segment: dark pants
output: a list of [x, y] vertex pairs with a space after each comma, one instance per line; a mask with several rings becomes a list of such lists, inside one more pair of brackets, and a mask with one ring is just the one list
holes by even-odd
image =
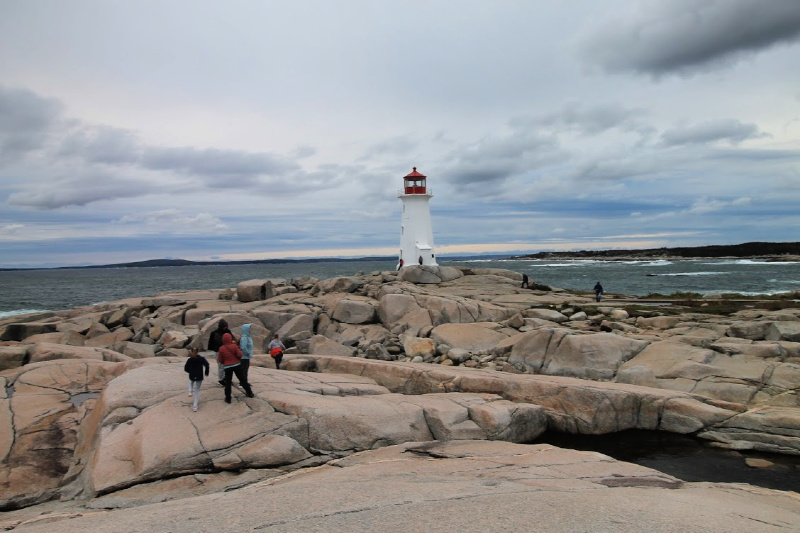
[[243, 374], [245, 379], [245, 381], [249, 383], [249, 368], [251, 360], [249, 359], [243, 359], [245, 358], [241, 359], [241, 365], [240, 365], [243, 370]]
[[283, 358], [283, 351], [276, 356], [275, 355], [274, 360], [276, 365], [276, 369], [279, 369]]
[[231, 398], [232, 377], [235, 374], [240, 384], [248, 397], [253, 397], [252, 390], [247, 380], [247, 377], [241, 365], [225, 368], [225, 378], [224, 382], [225, 392], [225, 398], [228, 402]]

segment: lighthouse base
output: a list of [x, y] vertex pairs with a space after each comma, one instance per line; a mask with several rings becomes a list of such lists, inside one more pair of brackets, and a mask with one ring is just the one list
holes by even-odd
[[464, 276], [462, 271], [454, 267], [443, 266], [411, 265], [401, 269], [398, 277], [402, 280], [417, 284], [435, 284], [454, 280]]

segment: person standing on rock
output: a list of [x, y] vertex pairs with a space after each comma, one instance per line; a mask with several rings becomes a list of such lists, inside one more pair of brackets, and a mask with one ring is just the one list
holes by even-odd
[[192, 410], [196, 412], [198, 408], [199, 393], [204, 377], [209, 375], [210, 367], [209, 363], [203, 356], [199, 354], [197, 347], [193, 347], [183, 369], [189, 374], [189, 394], [193, 396]]
[[527, 274], [523, 272], [522, 277], [522, 281], [521, 288], [529, 288], [529, 278]]
[[232, 377], [235, 374], [247, 397], [252, 398], [254, 395], [241, 366], [242, 352], [238, 345], [234, 343], [232, 334], [226, 333], [223, 336], [223, 343], [219, 350], [217, 357], [218, 364], [224, 368], [225, 374], [224, 384], [225, 390], [225, 403], [231, 403], [231, 397]]
[[[229, 328], [226, 320], [222, 319], [218, 323], [217, 329], [212, 332], [209, 338], [208, 346], [208, 350], [214, 352], [218, 355], [219, 350], [223, 343], [223, 337], [225, 333], [230, 334], [233, 339], [233, 334]], [[224, 385], [225, 372], [222, 366], [218, 366], [218, 379], [220, 385]]]
[[279, 338], [279, 334], [275, 334], [273, 340], [269, 342], [268, 349], [270, 355], [275, 359], [276, 369], [279, 369], [283, 357], [283, 353], [286, 348]]
[[245, 380], [249, 382], [249, 368], [253, 351], [253, 340], [250, 331], [252, 324], [244, 324], [242, 327], [242, 333], [239, 345], [242, 352], [241, 364], [243, 375], [245, 376]]
[[602, 286], [599, 281], [598, 281], [594, 287], [595, 294], [597, 303], [598, 302], [600, 302], [604, 291]]

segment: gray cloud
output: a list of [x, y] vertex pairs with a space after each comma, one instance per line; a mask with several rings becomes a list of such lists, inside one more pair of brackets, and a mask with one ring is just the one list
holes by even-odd
[[451, 154], [451, 162], [443, 175], [446, 181], [469, 188], [490, 182], [500, 183], [516, 175], [538, 168], [558, 157], [560, 150], [557, 142], [553, 137], [540, 134], [533, 129], [522, 129], [518, 123], [511, 126], [515, 129], [510, 135], [499, 138], [487, 138], [474, 145], [461, 147]]
[[747, 54], [752, 54], [777, 44], [797, 42], [800, 38], [800, 3], [796, 0], [658, 0], [649, 11], [639, 13], [636, 19], [625, 22], [616, 21], [612, 24], [597, 30], [584, 44], [583, 55], [588, 62], [611, 72], [633, 72], [659, 76], [675, 72], [686, 74], [702, 69], [732, 63]]
[[653, 129], [642, 124], [639, 119], [646, 114], [644, 110], [626, 107], [618, 104], [612, 104], [589, 106], [585, 106], [579, 103], [569, 103], [557, 112], [534, 118], [520, 117], [511, 120], [510, 125], [518, 127], [547, 126], [575, 130], [584, 135], [596, 135], [615, 128], [625, 131], [649, 132]]
[[[158, 147], [146, 147], [143, 152], [141, 163], [143, 167], [151, 170], [180, 172], [206, 178], [206, 185], [213, 187], [226, 187], [247, 186], [257, 184], [259, 176], [275, 177], [299, 170], [299, 166], [293, 161], [267, 153], [255, 153], [231, 150]], [[216, 181], [216, 179], [235, 179], [239, 182]]]
[[133, 132], [123, 129], [99, 125], [88, 125], [78, 124], [76, 128], [68, 132], [57, 151], [56, 156], [78, 157], [90, 163], [99, 163], [115, 165], [132, 164], [137, 162], [141, 155], [142, 147], [140, 142]]
[[83, 206], [96, 201], [120, 198], [128, 198], [141, 196], [153, 193], [150, 189], [143, 186], [141, 180], [118, 178], [111, 175], [98, 173], [80, 178], [64, 178], [52, 181], [46, 184], [10, 194], [7, 200], [7, 204], [42, 209], [54, 209], [69, 206]]
[[49, 133], [54, 124], [59, 120], [62, 109], [62, 105], [56, 100], [43, 98], [28, 90], [7, 88], [0, 86], [0, 160], [8, 161], [16, 159], [30, 152], [44, 147]]
[[759, 133], [758, 127], [754, 124], [746, 124], [734, 119], [719, 119], [688, 126], [677, 127], [664, 131], [661, 136], [664, 143], [670, 146], [692, 144], [703, 144], [718, 141], [726, 141], [736, 144], [748, 139], [765, 136]]

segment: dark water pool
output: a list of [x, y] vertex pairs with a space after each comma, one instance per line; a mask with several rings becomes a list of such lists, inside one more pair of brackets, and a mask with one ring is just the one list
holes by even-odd
[[[565, 448], [599, 452], [619, 460], [633, 463], [660, 471], [688, 482], [717, 482], [744, 483], [767, 488], [800, 492], [800, 456], [793, 456], [752, 452], [741, 452], [714, 447], [702, 440], [687, 436], [658, 432], [632, 430], [608, 435], [574, 435], [552, 432], [548, 432], [534, 443], [546, 443]], [[761, 467], [747, 466], [747, 458], [770, 461], [771, 466]]]

